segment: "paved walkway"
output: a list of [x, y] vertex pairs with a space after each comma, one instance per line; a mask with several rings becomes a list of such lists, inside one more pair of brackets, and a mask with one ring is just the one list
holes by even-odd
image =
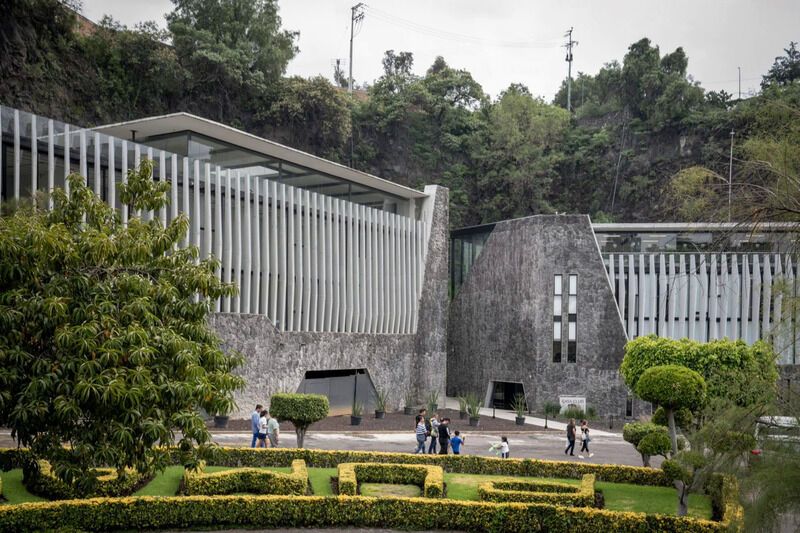
[[[481, 416], [491, 417], [494, 410], [494, 415], [498, 418], [506, 420], [515, 421], [516, 415], [514, 411], [486, 408], [481, 408], [480, 412]], [[545, 426], [545, 419], [532, 416], [526, 416], [525, 424], [542, 428]], [[566, 431], [566, 424], [562, 422], [547, 420], [547, 424], [548, 428]], [[609, 436], [618, 436], [619, 434], [604, 431], [592, 428], [591, 431], [592, 437]], [[458, 409], [458, 401], [456, 398], [446, 397], [444, 407]]]

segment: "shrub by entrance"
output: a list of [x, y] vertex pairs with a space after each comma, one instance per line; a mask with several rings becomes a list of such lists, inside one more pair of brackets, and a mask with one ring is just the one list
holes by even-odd
[[358, 495], [358, 483], [384, 483], [414, 485], [422, 487], [423, 496], [429, 498], [442, 498], [444, 491], [444, 476], [443, 469], [439, 466], [404, 464], [358, 463], [343, 463], [338, 465], [339, 489], [339, 495]]
[[211, 473], [204, 473], [205, 464], [201, 463], [196, 471], [186, 469], [183, 479], [183, 493], [187, 495], [223, 495], [237, 493], [246, 493], [284, 495], [305, 495], [308, 490], [309, 481], [305, 460], [294, 460], [291, 465], [292, 473], [284, 473], [254, 468], [243, 468]]
[[546, 503], [558, 505], [581, 507], [589, 507], [594, 505], [595, 497], [595, 475], [587, 474], [582, 477], [581, 484], [577, 486], [565, 483], [534, 480], [523, 480], [513, 479], [493, 481], [482, 483], [478, 488], [478, 493], [481, 500], [499, 503], [511, 502], [532, 503]]

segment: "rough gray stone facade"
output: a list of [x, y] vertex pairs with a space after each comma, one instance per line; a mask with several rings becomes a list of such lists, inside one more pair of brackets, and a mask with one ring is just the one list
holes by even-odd
[[443, 187], [431, 186], [425, 188], [430, 197], [423, 205], [423, 215], [431, 222], [424, 281], [421, 293], [418, 326], [415, 334], [392, 335], [388, 334], [287, 332], [278, 332], [267, 316], [218, 313], [209, 317], [209, 323], [223, 340], [225, 348], [238, 351], [245, 356], [245, 363], [238, 371], [245, 379], [246, 385], [235, 397], [239, 409], [230, 415], [236, 418], [247, 417], [254, 404], [267, 402], [274, 392], [296, 391], [308, 370], [322, 370], [366, 368], [375, 386], [390, 393], [389, 403], [392, 409], [402, 408], [407, 391], [412, 393], [421, 402], [432, 390], [444, 395], [447, 347], [448, 244], [449, 240], [448, 191]]
[[[447, 392], [451, 395], [474, 393], [484, 396], [491, 381], [522, 382], [529, 407], [540, 407], [546, 402], [558, 402], [559, 395], [586, 396], [587, 406], [604, 415], [624, 415], [628, 392], [618, 372], [623, 355], [626, 336], [588, 216], [532, 216], [503, 222], [497, 224], [451, 305], [450, 318]], [[569, 274], [577, 274], [577, 363], [568, 363], [565, 348], [561, 363], [553, 363], [553, 319], [554, 277], [557, 273], [563, 275], [564, 324], [567, 320], [567, 282]]]

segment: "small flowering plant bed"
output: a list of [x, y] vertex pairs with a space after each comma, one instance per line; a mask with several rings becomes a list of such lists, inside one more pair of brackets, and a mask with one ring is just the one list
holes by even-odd
[[338, 466], [338, 487], [340, 495], [358, 495], [358, 484], [363, 483], [378, 483], [387, 484], [414, 485], [421, 488], [423, 497], [430, 498], [442, 498], [444, 494], [444, 472], [440, 466], [401, 464], [363, 463], [343, 463]]
[[292, 461], [290, 474], [257, 468], [239, 468], [207, 473], [205, 463], [201, 463], [196, 470], [186, 469], [183, 476], [182, 485], [182, 493], [186, 495], [221, 495], [239, 493], [296, 495], [305, 495], [309, 490], [309, 479], [305, 461], [300, 459]]
[[591, 474], [585, 474], [582, 479], [580, 485], [576, 485], [558, 482], [535, 480], [523, 480], [511, 478], [482, 483], [478, 489], [480, 500], [494, 502], [544, 503], [580, 507], [589, 507], [595, 504], [595, 476]]

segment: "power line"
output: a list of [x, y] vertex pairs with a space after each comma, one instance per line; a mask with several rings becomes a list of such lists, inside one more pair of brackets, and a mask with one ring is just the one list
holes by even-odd
[[559, 46], [558, 41], [544, 41], [540, 42], [530, 41], [510, 41], [490, 39], [486, 39], [469, 35], [452, 32], [424, 25], [408, 19], [402, 18], [370, 6], [364, 6], [368, 15], [374, 19], [412, 31], [430, 36], [435, 38], [457, 42], [464, 44], [472, 44], [484, 46], [492, 46], [512, 48], [555, 48]]

